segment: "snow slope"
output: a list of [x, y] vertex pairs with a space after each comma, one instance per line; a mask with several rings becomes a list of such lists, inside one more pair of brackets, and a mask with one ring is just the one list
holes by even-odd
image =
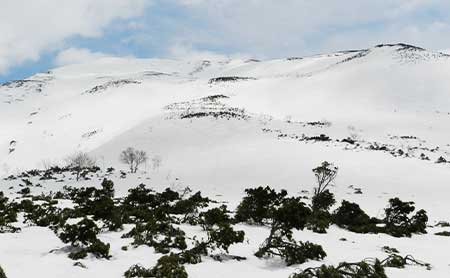
[[[0, 86], [0, 175], [9, 175], [25, 169], [40, 168], [49, 163], [63, 163], [65, 157], [79, 150], [90, 152], [102, 167], [126, 167], [118, 162], [119, 152], [130, 145], [145, 150], [153, 157], [161, 157], [162, 165], [154, 169], [150, 160], [139, 177], [151, 186], [164, 188], [189, 186], [228, 202], [232, 208], [240, 201], [245, 188], [262, 185], [288, 189], [293, 194], [312, 189], [314, 182], [311, 170], [325, 159], [339, 166], [339, 174], [334, 191], [339, 200], [345, 199], [357, 202], [373, 216], [378, 216], [390, 197], [396, 196], [416, 202], [417, 206], [427, 210], [431, 224], [450, 219], [449, 189], [450, 167], [449, 163], [434, 163], [440, 158], [450, 159], [450, 56], [403, 44], [377, 46], [369, 49], [348, 51], [302, 58], [291, 58], [266, 61], [240, 60], [184, 61], [150, 59], [102, 59], [85, 64], [67, 66]], [[403, 271], [392, 271], [392, 277], [447, 277], [450, 272], [449, 262], [442, 257], [450, 240], [432, 235], [418, 236], [408, 241], [381, 235], [371, 236], [370, 243], [364, 237], [333, 228], [326, 236], [303, 232], [301, 236], [322, 244], [329, 254], [326, 263], [363, 259], [365, 255], [379, 256], [379, 248], [389, 242], [436, 266], [431, 272], [414, 268]], [[206, 277], [211, 268], [218, 268], [217, 277], [249, 277], [249, 272], [264, 277], [286, 277], [296, 269], [281, 268], [252, 258], [250, 272], [240, 265], [229, 267], [212, 263], [207, 267], [196, 266], [188, 270], [192, 277]], [[29, 250], [18, 241], [5, 248], [1, 243], [13, 241], [0, 235], [0, 262], [13, 271], [11, 277], [26, 277], [26, 270], [14, 268], [17, 258], [1, 255], [12, 252], [29, 254], [30, 259], [42, 262], [40, 273], [46, 273], [47, 245]], [[133, 252], [131, 258], [121, 258], [110, 264], [93, 262], [90, 270], [73, 272], [74, 277], [94, 277], [108, 273], [118, 278], [132, 261], [147, 256], [148, 250]], [[53, 258], [61, 267], [45, 277], [57, 277], [73, 268], [66, 258]], [[22, 234], [31, 240], [36, 233], [56, 245], [61, 244], [56, 237], [33, 229]], [[241, 253], [248, 256], [265, 235], [248, 228], [258, 239]], [[362, 244], [345, 246], [337, 240], [342, 235]], [[116, 181], [124, 194], [128, 186], [135, 186], [140, 181], [136, 175], [136, 183]], [[362, 188], [363, 195], [355, 195], [349, 186]]]

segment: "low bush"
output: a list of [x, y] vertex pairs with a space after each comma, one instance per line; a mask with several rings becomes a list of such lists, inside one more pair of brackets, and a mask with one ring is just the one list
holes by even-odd
[[70, 243], [72, 247], [76, 250], [69, 254], [69, 257], [78, 259], [86, 257], [87, 253], [91, 253], [99, 258], [104, 258], [109, 259], [110, 257], [109, 253], [110, 245], [102, 242], [96, 237], [100, 231], [100, 227], [99, 229], [95, 222], [87, 218], [83, 218], [83, 219], [75, 224], [66, 224], [56, 231], [57, 236], [65, 243]]
[[56, 207], [50, 203], [47, 202], [39, 205], [36, 205], [31, 202], [31, 207], [27, 200], [23, 200], [21, 204], [24, 208], [25, 212], [24, 217], [26, 223], [30, 223], [37, 226], [44, 227], [52, 227], [62, 222], [62, 217], [61, 210]]
[[227, 225], [231, 224], [232, 220], [228, 213], [227, 207], [224, 205], [218, 208], [214, 208], [202, 213], [200, 213], [199, 217], [199, 221], [205, 231], [209, 229], [215, 225]]
[[394, 198], [389, 200], [389, 206], [385, 210], [385, 218], [382, 220], [385, 225], [384, 232], [393, 236], [397, 237], [401, 237], [406, 236], [410, 238], [411, 234], [417, 233], [422, 234], [426, 233], [426, 229], [428, 218], [426, 212], [422, 210], [417, 211], [413, 216], [412, 214], [415, 209], [414, 202], [403, 202], [398, 198]]
[[441, 231], [443, 232], [439, 232], [435, 233], [435, 235], [442, 236], [450, 237], [450, 231]]
[[143, 267], [139, 265], [134, 265], [124, 273], [125, 278], [142, 277], [165, 278], [187, 278], [188, 276], [184, 266], [180, 262], [180, 258], [176, 255], [172, 254], [170, 255], [166, 255], [159, 258], [156, 264], [153, 268], [149, 269]]
[[8, 198], [4, 196], [4, 192], [0, 192], [0, 233], [11, 232], [16, 232], [20, 230], [20, 228], [16, 228], [11, 224], [17, 222], [17, 218], [18, 210], [17, 206], [12, 203], [10, 203]]
[[255, 254], [258, 258], [274, 256], [278, 256], [284, 259], [287, 265], [300, 264], [305, 262], [308, 260], [319, 260], [324, 258], [327, 255], [320, 245], [313, 244], [309, 242], [298, 242], [293, 239], [292, 233], [292, 229], [304, 229], [308, 222], [307, 222], [311, 215], [310, 209], [298, 198], [290, 197], [292, 198], [285, 198], [279, 208], [272, 210], [271, 228], [269, 236]]
[[220, 224], [215, 227], [208, 230], [208, 240], [207, 244], [214, 249], [217, 248], [222, 249], [228, 253], [228, 249], [232, 244], [241, 243], [244, 241], [245, 234], [244, 231], [235, 231], [230, 224]]
[[379, 260], [375, 260], [375, 262], [371, 263], [364, 261], [359, 262], [355, 263], [350, 263], [344, 262], [339, 264], [337, 267], [324, 265], [314, 268], [308, 268], [298, 273], [291, 275], [290, 278], [387, 278], [384, 268]]
[[333, 223], [339, 226], [339, 227], [347, 229], [353, 232], [360, 233], [373, 233], [377, 232], [377, 225], [380, 221], [374, 218], [370, 218], [356, 203], [351, 203], [347, 201], [343, 200], [340, 207], [335, 211], [332, 217], [333, 219]]
[[154, 248], [156, 252], [165, 254], [170, 252], [170, 250], [174, 248], [178, 249], [183, 250], [187, 248], [184, 231], [178, 228], [176, 228], [168, 222], [163, 222], [155, 220], [151, 220], [144, 224], [138, 224], [128, 233], [121, 236], [124, 238], [133, 238], [133, 246], [146, 245]]
[[332, 219], [329, 209], [334, 205], [336, 201], [335, 202], [334, 194], [327, 189], [314, 195], [312, 199], [311, 209], [312, 211], [310, 218], [309, 216], [307, 227], [311, 230], [318, 233], [326, 233], [327, 228], [331, 225]]
[[235, 217], [236, 221], [240, 222], [244, 222], [256, 224], [264, 224], [265, 221], [271, 219], [271, 209], [276, 207], [280, 205], [283, 200], [287, 195], [287, 191], [283, 190], [279, 193], [269, 187], [259, 187], [252, 189], [246, 189], [245, 191], [247, 195], [243, 199], [237, 208]]

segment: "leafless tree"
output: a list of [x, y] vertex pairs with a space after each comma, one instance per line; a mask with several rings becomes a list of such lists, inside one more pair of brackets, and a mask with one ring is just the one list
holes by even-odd
[[315, 190], [314, 195], [318, 195], [326, 190], [329, 185], [333, 182], [337, 175], [338, 169], [339, 168], [333, 165], [333, 164], [326, 161], [324, 161], [321, 165], [317, 167], [312, 170], [313, 171], [317, 181], [318, 186]]
[[159, 156], [157, 155], [152, 158], [152, 162], [153, 170], [155, 170], [159, 169], [159, 166], [160, 168], [162, 162], [162, 158]]
[[123, 163], [127, 164], [130, 168], [131, 173], [136, 173], [138, 169], [141, 164], [146, 162], [148, 158], [146, 152], [141, 150], [137, 150], [131, 147], [128, 147], [127, 149], [123, 151], [120, 155], [120, 161]]
[[76, 173], [76, 178], [78, 182], [80, 175], [83, 169], [95, 166], [96, 162], [93, 158], [89, 156], [89, 154], [80, 151], [80, 152], [75, 153], [66, 158], [66, 162], [67, 162], [69, 167], [73, 168], [73, 169]]

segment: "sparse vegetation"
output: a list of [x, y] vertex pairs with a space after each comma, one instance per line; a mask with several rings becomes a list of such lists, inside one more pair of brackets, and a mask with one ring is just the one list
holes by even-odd
[[435, 233], [435, 235], [442, 236], [450, 237], [450, 231], [441, 231], [443, 232], [439, 232]]
[[4, 192], [0, 192], [0, 233], [11, 232], [16, 232], [20, 230], [20, 229], [13, 226], [12, 227], [12, 223], [15, 223], [17, 220], [17, 214], [18, 212], [14, 205], [10, 203], [8, 198], [4, 196]]
[[109, 259], [110, 257], [109, 253], [110, 245], [104, 243], [97, 238], [100, 231], [100, 227], [99, 229], [95, 222], [87, 218], [84, 218], [78, 222], [74, 224], [66, 224], [56, 231], [57, 236], [65, 243], [70, 243], [74, 250], [69, 254], [69, 258], [76, 260], [86, 257], [87, 253], [91, 253], [99, 258], [104, 258]]
[[127, 149], [123, 151], [120, 155], [120, 161], [123, 163], [128, 165], [131, 173], [136, 173], [139, 168], [139, 166], [147, 161], [148, 157], [146, 152], [142, 150], [137, 150], [131, 147], [128, 147]]
[[385, 272], [385, 268], [403, 268], [407, 265], [415, 265], [424, 267], [428, 270], [431, 270], [431, 265], [427, 263], [421, 262], [408, 255], [404, 257], [397, 254], [390, 254], [388, 257], [381, 261], [378, 259], [366, 259], [362, 261], [354, 263], [343, 262], [336, 266], [323, 265], [319, 267], [308, 268], [298, 273], [291, 274], [290, 278], [386, 278], [388, 277]]
[[78, 181], [81, 175], [82, 175], [82, 171], [88, 168], [94, 167], [96, 163], [94, 159], [84, 152], [78, 152], [66, 158], [69, 167], [76, 173], [76, 180]]
[[415, 209], [414, 202], [403, 202], [398, 198], [394, 198], [389, 200], [389, 206], [385, 210], [385, 217], [383, 221], [385, 225], [385, 232], [396, 237], [409, 236], [414, 233], [426, 233], [426, 229], [428, 217], [425, 211], [421, 210], [417, 211], [415, 215], [410, 215]]
[[321, 246], [308, 242], [298, 242], [293, 239], [292, 229], [295, 229], [299, 230], [304, 229], [307, 224], [307, 220], [310, 216], [311, 212], [299, 198], [290, 197], [292, 198], [284, 198], [278, 208], [272, 208], [270, 219], [271, 225], [270, 233], [268, 237], [255, 254], [258, 258], [274, 256], [278, 256], [284, 259], [287, 265], [300, 264], [305, 262], [310, 259], [317, 260], [323, 259], [326, 255]]
[[337, 175], [338, 168], [331, 164], [325, 161], [320, 166], [313, 169], [313, 172], [316, 178], [317, 186], [314, 190], [314, 194], [312, 198], [312, 202], [311, 207], [312, 213], [309, 219], [308, 224], [308, 228], [318, 233], [325, 233], [327, 229], [331, 223], [331, 215], [329, 211], [331, 207], [335, 204], [334, 194], [329, 191], [328, 187], [333, 182]]
[[290, 278], [364, 278], [387, 278], [384, 269], [379, 260], [375, 260], [374, 263], [363, 261], [355, 263], [350, 263], [344, 262], [339, 264], [337, 267], [324, 265], [314, 268], [308, 268], [299, 273], [296, 273], [290, 276]]
[[[134, 225], [121, 236], [132, 239], [131, 246], [147, 245], [163, 255], [151, 269], [135, 264], [124, 273], [124, 277], [187, 277], [185, 265], [201, 263], [203, 257], [208, 256], [217, 261], [231, 260], [242, 261], [245, 257], [229, 254], [230, 246], [245, 242], [245, 232], [234, 228], [236, 223], [246, 223], [270, 228], [269, 235], [254, 254], [258, 258], [280, 257], [288, 265], [301, 264], [309, 260], [321, 260], [327, 256], [321, 245], [306, 241], [299, 241], [294, 236], [294, 230], [310, 229], [323, 234], [331, 223], [356, 233], [384, 233], [399, 237], [426, 232], [427, 216], [424, 210], [415, 211], [414, 202], [404, 202], [397, 198], [390, 199], [383, 219], [369, 217], [358, 205], [344, 200], [332, 214], [330, 210], [336, 201], [330, 187], [337, 174], [337, 167], [325, 162], [313, 169], [317, 182], [310, 204], [304, 204], [305, 197], [291, 197], [286, 190], [277, 191], [269, 187], [248, 188], [234, 215], [226, 205], [208, 207], [216, 202], [190, 190], [180, 193], [168, 188], [158, 193], [142, 184], [129, 190], [127, 196], [116, 198], [113, 180], [104, 178], [99, 187], [73, 187], [65, 186], [63, 191], [45, 194], [33, 195], [31, 191], [19, 197], [20, 202], [10, 202], [4, 195], [0, 194], [0, 226], [3, 232], [13, 231], [18, 214], [22, 215], [26, 224], [51, 228], [61, 240], [70, 245], [60, 250], [67, 250], [70, 259], [77, 260], [85, 259], [90, 253], [93, 257], [111, 259], [110, 245], [100, 240], [99, 235], [106, 230], [120, 232], [125, 225]], [[384, 267], [402, 268], [406, 265], [413, 264], [431, 268], [429, 264], [414, 260], [411, 256], [402, 257], [395, 248], [385, 247], [381, 249], [390, 256], [382, 261], [363, 261], [356, 263], [342, 263], [337, 266], [322, 266], [293, 274], [292, 278], [323, 277], [384, 277]], [[44, 176], [56, 180], [58, 176], [74, 170], [70, 167], [64, 168], [55, 167], [44, 171], [32, 170], [10, 178], [21, 183], [24, 188], [32, 188], [37, 186], [32, 179], [39, 179]], [[203, 235], [200, 239], [188, 236], [180, 223], [201, 227]], [[71, 202], [70, 208], [60, 208], [61, 202]], [[130, 245], [122, 246], [122, 251], [130, 251]], [[106, 177], [110, 178], [114, 170], [107, 170]], [[435, 235], [448, 236], [446, 231]]]
[[397, 198], [393, 198], [389, 200], [389, 205], [385, 210], [385, 219], [378, 219], [369, 217], [358, 205], [344, 200], [339, 208], [333, 213], [333, 222], [339, 226], [358, 233], [385, 233], [397, 237], [409, 237], [413, 234], [421, 234], [426, 233], [426, 229], [428, 218], [426, 212], [422, 210], [417, 211], [415, 215], [410, 215], [415, 209], [413, 202], [404, 202]]
[[343, 200], [340, 207], [333, 213], [333, 222], [340, 227], [347, 229], [353, 232], [360, 233], [368, 233], [377, 231], [376, 224], [381, 222], [377, 219], [369, 217], [360, 207], [358, 204], [349, 202], [345, 200]]

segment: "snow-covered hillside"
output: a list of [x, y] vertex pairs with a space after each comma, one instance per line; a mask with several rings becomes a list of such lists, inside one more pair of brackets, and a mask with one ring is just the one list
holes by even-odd
[[[0, 85], [0, 177], [51, 164], [63, 164], [66, 157], [77, 151], [89, 152], [101, 167], [127, 168], [118, 159], [120, 152], [130, 146], [147, 151], [151, 158], [160, 157], [161, 165], [154, 168], [150, 160], [131, 181], [121, 182], [119, 177], [113, 177], [118, 191], [124, 194], [128, 188], [142, 182], [158, 188], [189, 186], [235, 207], [241, 199], [245, 188], [266, 185], [279, 189], [285, 188], [292, 194], [313, 190], [314, 178], [310, 170], [326, 160], [332, 162], [340, 168], [333, 191], [339, 201], [344, 199], [356, 202], [371, 215], [379, 217], [389, 198], [397, 196], [412, 201], [428, 212], [431, 224], [450, 220], [450, 163], [450, 89], [450, 55], [403, 44], [377, 45], [369, 49], [345, 51], [302, 58], [298, 57], [265, 61], [251, 60], [201, 60], [197, 61], [146, 59], [106, 58], [87, 63], [62, 67], [21, 80]], [[325, 262], [334, 264], [344, 260], [362, 260], [366, 255], [377, 256], [380, 248], [387, 242], [435, 266], [431, 271], [412, 269], [393, 271], [391, 277], [445, 277], [450, 274], [449, 262], [444, 258], [450, 239], [429, 235], [397, 240], [385, 235], [370, 235], [370, 243], [363, 237], [332, 227], [331, 236], [320, 236], [308, 231], [300, 235], [319, 242], [331, 251]], [[233, 268], [213, 264], [188, 270], [196, 277], [251, 277], [287, 277], [295, 268], [285, 269], [274, 263], [264, 263], [251, 259], [251, 271], [246, 271], [246, 265]], [[3, 248], [11, 235], [3, 241], [0, 233], [0, 263], [11, 269], [18, 261], [3, 254], [26, 252], [29, 259], [45, 263], [42, 253], [46, 247], [29, 250], [18, 242]], [[134, 253], [107, 271], [109, 264], [91, 265], [94, 270], [74, 272], [73, 277], [98, 277], [108, 273], [117, 278], [140, 253]], [[36, 232], [57, 246], [57, 237], [32, 229], [23, 233], [31, 241]], [[45, 277], [57, 277], [72, 266], [58, 258], [55, 263], [64, 265]], [[342, 237], [361, 244], [346, 245], [337, 240]], [[255, 227], [248, 229], [259, 241], [263, 240]], [[247, 256], [256, 244], [238, 251]], [[11, 182], [2, 181], [0, 191], [6, 191]], [[16, 269], [16, 277], [24, 277], [26, 270]], [[43, 277], [47, 268], [41, 265], [37, 270]], [[363, 194], [354, 194], [354, 187], [360, 188]], [[208, 272], [217, 267], [218, 272], [212, 276]]]

